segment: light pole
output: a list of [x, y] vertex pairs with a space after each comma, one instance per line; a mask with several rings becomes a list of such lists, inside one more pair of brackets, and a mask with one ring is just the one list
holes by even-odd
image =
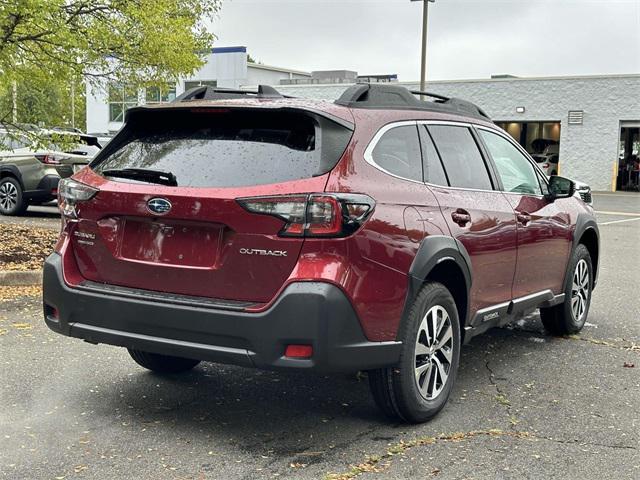
[[428, 12], [429, 3], [435, 3], [435, 0], [409, 0], [412, 1], [422, 1], [423, 5], [422, 33], [422, 42], [421, 65], [421, 72], [420, 91], [425, 91], [426, 87], [426, 65], [427, 43]]

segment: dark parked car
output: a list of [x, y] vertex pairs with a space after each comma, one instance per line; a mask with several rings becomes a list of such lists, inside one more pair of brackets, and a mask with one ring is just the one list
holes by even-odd
[[59, 173], [50, 161], [51, 156], [37, 152], [29, 147], [30, 142], [23, 132], [13, 129], [0, 128], [0, 215], [22, 215], [27, 209], [29, 205], [35, 205], [51, 201], [56, 198], [58, 183], [60, 179]]
[[547, 178], [528, 154], [471, 102], [437, 96], [426, 102], [397, 85], [359, 85], [350, 88], [334, 103], [283, 98], [273, 88], [261, 87], [257, 93], [201, 87], [188, 92], [171, 104], [129, 109], [125, 126], [86, 169], [61, 182], [59, 200], [64, 220], [63, 234], [44, 267], [44, 312], [46, 324], [54, 331], [91, 342], [124, 346], [138, 364], [157, 372], [181, 372], [192, 368], [202, 360], [279, 370], [368, 371], [373, 397], [386, 414], [417, 423], [433, 417], [447, 402], [457, 372], [461, 345], [480, 333], [539, 308], [544, 326], [553, 334], [577, 333], [585, 323], [598, 270], [599, 236], [593, 210], [574, 194], [574, 182], [557, 176]]

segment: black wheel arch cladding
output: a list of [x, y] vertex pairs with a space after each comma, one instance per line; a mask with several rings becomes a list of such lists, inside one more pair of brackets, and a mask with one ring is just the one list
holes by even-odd
[[24, 190], [24, 185], [22, 179], [22, 175], [19, 169], [14, 165], [4, 165], [0, 167], [0, 180], [1, 180], [7, 177], [13, 177], [19, 183], [20, 187]]
[[403, 322], [407, 316], [412, 305], [422, 286], [434, 269], [443, 262], [453, 262], [459, 269], [463, 276], [467, 302], [466, 311], [459, 312], [460, 322], [465, 325], [468, 320], [468, 297], [472, 282], [472, 270], [470, 257], [464, 246], [456, 239], [450, 236], [442, 235], [432, 235], [423, 239], [411, 265], [409, 272], [409, 283], [402, 315]]
[[[593, 275], [592, 288], [596, 287], [599, 270], [600, 246], [600, 239], [599, 230], [596, 219], [593, 216], [586, 213], [581, 213], [577, 215], [576, 224], [573, 234], [571, 249], [569, 256], [569, 260], [580, 243], [584, 244], [590, 254], [592, 263], [592, 271]], [[592, 238], [595, 237], [595, 244], [586, 244], [581, 241], [587, 238]], [[566, 270], [563, 286], [565, 285], [569, 277], [573, 273]]]

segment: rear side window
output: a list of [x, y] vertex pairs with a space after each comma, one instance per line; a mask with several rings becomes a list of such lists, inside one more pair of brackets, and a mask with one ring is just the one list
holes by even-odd
[[19, 134], [10, 134], [0, 133], [0, 150], [13, 150], [27, 147], [29, 143], [27, 139], [19, 136]]
[[409, 126], [401, 126], [392, 128], [383, 134], [377, 143], [372, 153], [373, 161], [380, 167], [390, 173], [400, 177], [418, 181], [422, 181], [422, 167], [421, 152], [417, 128], [414, 124]]
[[488, 171], [474, 138], [468, 128], [459, 126], [441, 125], [429, 125], [428, 129], [439, 152], [451, 186], [455, 187], [486, 190], [492, 190], [492, 185]]
[[[333, 168], [342, 155], [351, 136], [351, 130], [327, 119], [298, 111], [289, 112], [248, 109], [217, 109], [172, 110], [151, 110], [136, 112], [132, 115], [123, 132], [99, 154], [92, 166], [98, 173], [108, 169], [145, 168], [174, 173], [180, 187], [232, 187], [262, 185], [302, 179], [324, 174]], [[112, 178], [117, 181], [132, 181], [119, 178]]]
[[443, 166], [438, 153], [428, 132], [423, 124], [420, 128], [421, 132], [424, 178], [426, 182], [436, 185], [449, 186]]

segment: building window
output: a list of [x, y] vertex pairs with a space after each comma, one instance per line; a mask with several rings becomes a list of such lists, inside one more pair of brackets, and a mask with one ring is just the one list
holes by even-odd
[[167, 103], [173, 101], [176, 97], [176, 89], [175, 84], [167, 84], [159, 87], [155, 86], [147, 87], [145, 95], [146, 100], [146, 104], [152, 104]]
[[136, 106], [138, 104], [137, 89], [136, 87], [126, 86], [119, 84], [110, 84], [108, 93], [109, 107], [109, 122], [123, 122], [125, 111], [129, 108]]
[[184, 83], [185, 91], [187, 91], [193, 88], [201, 86], [206, 86], [217, 87], [217, 81], [215, 80], [201, 80], [199, 81], [185, 81]]

